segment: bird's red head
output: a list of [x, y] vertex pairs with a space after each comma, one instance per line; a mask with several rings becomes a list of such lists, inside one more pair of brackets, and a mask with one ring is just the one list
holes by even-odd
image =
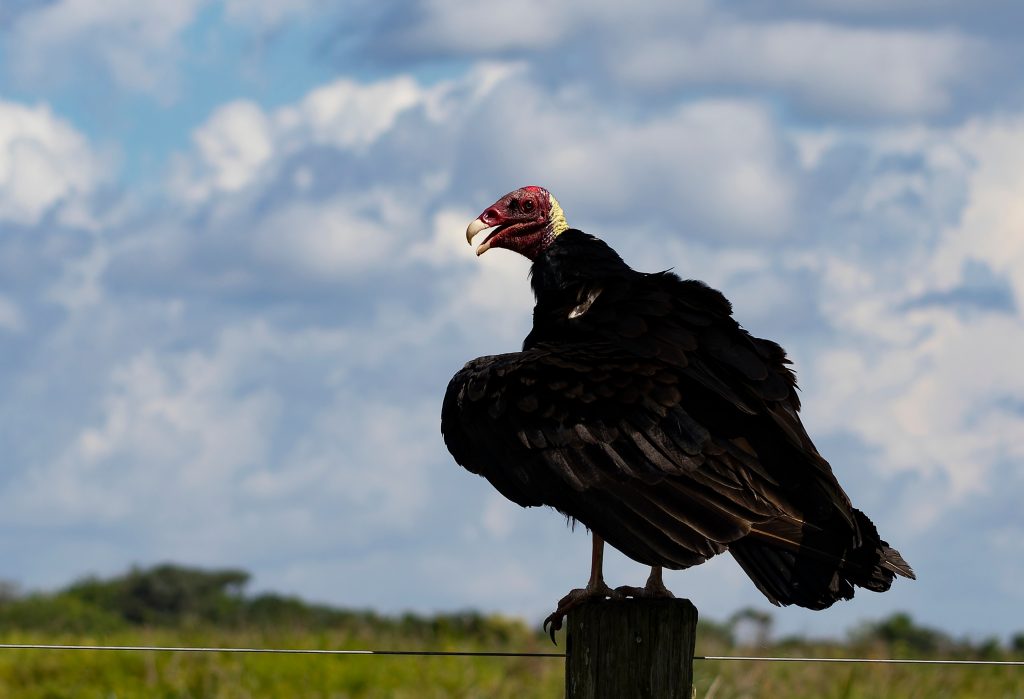
[[477, 248], [476, 252], [479, 256], [493, 247], [501, 247], [515, 251], [533, 260], [551, 244], [557, 236], [568, 228], [563, 212], [557, 201], [546, 189], [536, 186], [527, 186], [506, 194], [484, 211], [467, 229], [467, 240], [471, 245], [473, 237], [485, 229], [495, 227]]

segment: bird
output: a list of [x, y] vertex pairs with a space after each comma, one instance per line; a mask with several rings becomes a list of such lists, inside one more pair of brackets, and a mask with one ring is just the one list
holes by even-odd
[[[571, 590], [543, 622], [553, 641], [568, 611], [591, 600], [672, 597], [663, 580], [663, 569], [687, 569], [728, 551], [770, 603], [820, 610], [853, 597], [856, 587], [884, 593], [896, 577], [916, 578], [911, 566], [881, 537], [872, 521], [855, 507], [802, 425], [795, 373], [780, 344], [753, 336], [736, 321], [728, 298], [702, 281], [682, 278], [670, 270], [651, 273], [634, 271], [605, 241], [569, 226], [559, 201], [544, 187], [526, 186], [510, 192], [485, 209], [466, 229], [467, 242], [491, 228], [476, 250], [478, 256], [500, 247], [530, 259], [530, 283], [536, 300], [532, 327], [519, 351], [473, 359], [452, 377], [443, 400], [440, 432], [455, 462], [484, 478], [507, 499], [523, 507], [548, 506], [586, 527], [592, 538], [591, 572], [586, 587]], [[602, 574], [605, 543], [652, 570], [644, 587], [609, 587]]]

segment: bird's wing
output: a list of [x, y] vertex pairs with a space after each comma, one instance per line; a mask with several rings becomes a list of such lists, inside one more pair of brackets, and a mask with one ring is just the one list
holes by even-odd
[[734, 321], [726, 298], [699, 282], [680, 280], [672, 274], [635, 275], [597, 280], [538, 296], [534, 325], [523, 352], [475, 359], [453, 378], [444, 401], [441, 426], [449, 449], [459, 464], [486, 477], [502, 494], [523, 506], [550, 505], [585, 524], [618, 549], [640, 562], [674, 568], [688, 567], [728, 548], [770, 601], [818, 609], [852, 596], [854, 586], [886, 590], [895, 575], [914, 577], [904, 558], [879, 537], [872, 523], [854, 507], [801, 425], [796, 382], [783, 350], [774, 343], [751, 336]]
[[593, 346], [540, 345], [522, 352], [481, 358], [468, 363], [451, 381], [442, 410], [442, 430], [449, 449], [460, 465], [485, 477], [508, 498], [523, 506], [549, 505], [582, 522], [636, 561], [675, 568], [688, 567], [724, 550], [727, 544], [749, 534], [754, 524], [787, 515], [797, 517], [777, 482], [745, 437], [715, 434], [697, 417], [709, 408], [698, 404], [708, 392], [687, 375], [686, 367], [598, 343]]
[[745, 437], [754, 445], [765, 470], [788, 489], [797, 502], [825, 501], [835, 504], [834, 514], [844, 519], [847, 527], [856, 527], [851, 504], [825, 459], [819, 454], [799, 418], [800, 402], [794, 373], [783, 349], [776, 343], [749, 335], [733, 318], [730, 302], [719, 292], [696, 280], [681, 281], [670, 272], [638, 276], [583, 290], [594, 299], [587, 313], [572, 321], [579, 336], [590, 338], [595, 346], [608, 346], [637, 357], [673, 366], [685, 387], [684, 404], [715, 437]]

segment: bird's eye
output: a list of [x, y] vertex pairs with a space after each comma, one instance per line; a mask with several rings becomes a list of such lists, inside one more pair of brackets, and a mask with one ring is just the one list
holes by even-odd
[[531, 212], [534, 208], [534, 204], [532, 200], [526, 199], [523, 203], [522, 207], [525, 212]]

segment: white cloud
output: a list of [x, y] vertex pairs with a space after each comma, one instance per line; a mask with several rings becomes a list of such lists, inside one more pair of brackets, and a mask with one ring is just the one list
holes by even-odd
[[[955, 0], [902, 0], [898, 3], [893, 3], [886, 0], [792, 0], [790, 4], [812, 10], [838, 11], [852, 16], [861, 15], [886, 15], [915, 14], [924, 11], [921, 16], [944, 16], [946, 11], [959, 9], [963, 7]], [[1000, 4], [997, 1], [988, 5]]]
[[104, 300], [103, 277], [111, 257], [111, 250], [101, 242], [97, 242], [81, 257], [64, 259], [61, 277], [52, 284], [45, 295], [47, 299], [58, 304], [71, 311], [94, 306]]
[[[630, 222], [631, 226], [652, 222], [689, 230], [692, 234], [731, 238], [771, 238], [788, 228], [795, 191], [786, 145], [779, 127], [766, 109], [750, 101], [704, 100], [682, 105], [666, 112], [635, 120], [612, 116], [585, 95], [552, 96], [531, 86], [510, 81], [484, 107], [474, 128], [481, 128], [489, 137], [480, 136], [480, 150], [487, 153], [487, 170], [492, 180], [502, 178], [518, 186], [531, 181], [548, 187], [560, 199], [572, 226], [584, 216]], [[465, 162], [465, 168], [479, 167], [475, 162]]]
[[[99, 224], [89, 237], [50, 232], [30, 248], [32, 230], [0, 238], [0, 265], [15, 281], [0, 297], [0, 335], [14, 346], [2, 439], [31, 424], [46, 425], [48, 438], [12, 439], [13, 465], [0, 497], [6, 522], [58, 528], [61, 545], [82, 541], [72, 556], [19, 557], [19, 570], [60, 565], [54, 584], [92, 564], [98, 549], [111, 569], [155, 557], [250, 567], [260, 580], [339, 603], [374, 603], [388, 610], [472, 604], [536, 614], [585, 577], [589, 544], [552, 512], [520, 510], [451, 462], [436, 431], [439, 403], [447, 378], [470, 357], [516, 349], [529, 328], [531, 302], [525, 259], [499, 249], [477, 259], [462, 235], [466, 223], [503, 191], [531, 182], [552, 188], [571, 221], [609, 240], [639, 269], [675, 268], [721, 287], [736, 304], [738, 318], [797, 355], [810, 433], [822, 441], [847, 432], [872, 458], [841, 469], [843, 483], [885, 485], [886, 509], [854, 497], [916, 566], [926, 543], [913, 533], [962, 513], [986, 511], [998, 477], [1019, 461], [1021, 376], [1014, 372], [1024, 303], [1020, 238], [1024, 127], [1018, 119], [977, 119], [961, 129], [794, 124], [786, 102], [884, 117], [940, 113], [964, 77], [949, 57], [974, 55], [958, 35], [803, 23], [750, 25], [690, 5], [586, 3], [548, 8], [551, 23], [535, 34], [514, 23], [479, 32], [477, 9], [445, 26], [456, 4], [433, 3], [413, 28], [422, 50], [477, 53], [541, 51], [522, 64], [481, 64], [460, 77], [427, 82], [395, 73], [370, 81], [334, 80], [281, 107], [235, 100], [212, 111], [174, 167], [168, 198], [139, 206], [128, 225]], [[84, 139], [47, 109], [4, 105], [4, 113], [32, 123], [0, 135], [0, 163], [14, 163], [27, 139], [36, 149], [14, 169], [44, 173], [0, 186], [0, 219], [33, 224], [86, 211], [104, 170]], [[723, 612], [761, 599], [736, 566], [726, 559], [678, 576], [677, 589], [695, 591], [704, 608]], [[186, 16], [159, 7], [170, 25], [135, 57], [141, 73], [118, 78], [142, 91], [172, 76]], [[627, 72], [642, 68], [644, 44], [688, 17], [677, 41], [698, 64], [648, 76], [662, 94], [649, 102]], [[312, 8], [310, 1], [253, 5], [250, 18], [231, 0], [226, 19], [268, 31]], [[1017, 304], [958, 306], [954, 299], [979, 265]], [[630, 48], [612, 39], [634, 32], [638, 64], [626, 64], [617, 86], [595, 75]], [[116, 61], [65, 26], [71, 56], [112, 68]], [[609, 578], [641, 583], [644, 569], [610, 555]], [[48, 7], [91, 9], [90, 27], [121, 21], [96, 6], [64, 0]], [[551, 57], [582, 34], [566, 61], [605, 56], [575, 73]], [[1010, 530], [977, 539], [1007, 552]], [[838, 464], [854, 452], [834, 440], [827, 456]], [[500, 5], [492, 16], [515, 18], [530, 6]], [[693, 92], [709, 75], [716, 81], [716, 98]], [[876, 604], [902, 604], [901, 587]], [[870, 609], [861, 598], [841, 619]], [[408, 567], [415, 585], [394, 573]]]
[[198, 516], [217, 517], [236, 474], [265, 459], [268, 430], [278, 408], [277, 398], [268, 390], [239, 391], [242, 354], [254, 352], [258, 331], [241, 340], [226, 332], [218, 355], [191, 352], [166, 358], [147, 351], [113, 370], [103, 405], [103, 418], [98, 425], [84, 427], [56, 460], [29, 472], [17, 504], [8, 505], [30, 521], [45, 512], [59, 521], [95, 521], [139, 524], [150, 516], [171, 520], [178, 527]]
[[627, 5], [616, 2], [595, 2], [584, 0], [570, 0], [556, 4], [547, 4], [538, 0], [513, 2], [499, 1], [477, 5], [456, 0], [429, 0], [417, 8], [421, 21], [410, 29], [400, 31], [398, 38], [400, 43], [434, 50], [471, 54], [500, 54], [510, 51], [535, 51], [563, 46], [565, 42], [582, 34], [597, 32], [643, 33], [653, 26], [675, 25], [699, 21], [707, 12], [709, 3], [703, 0], [678, 0], [674, 2], [638, 2]]
[[[336, 507], [344, 509], [344, 531], [337, 531], [334, 536], [338, 542], [366, 542], [368, 529], [376, 530], [377, 535], [414, 530], [430, 501], [431, 488], [426, 467], [433, 461], [438, 439], [437, 405], [431, 400], [415, 399], [400, 405], [390, 405], [378, 398], [340, 390], [332, 404], [322, 410], [284, 459], [282, 482], [263, 472], [270, 480], [262, 485], [266, 492], [280, 498], [296, 494], [314, 504], [324, 516]], [[303, 492], [297, 493], [295, 486], [286, 487], [296, 479], [303, 483]]]
[[930, 273], [939, 289], [961, 280], [965, 260], [982, 260], [995, 272], [1005, 276], [1011, 282], [1017, 309], [1024, 310], [1024, 196], [1024, 175], [1020, 167], [1024, 154], [1024, 118], [1018, 116], [1014, 118], [974, 119], [956, 132], [956, 142], [976, 164], [971, 175], [971, 196], [963, 213], [962, 222], [945, 236], [942, 247], [937, 251]]
[[81, 79], [83, 67], [97, 65], [108, 72], [116, 83], [126, 88], [147, 92], [166, 100], [176, 92], [175, 63], [180, 56], [179, 35], [192, 21], [206, 0], [180, 0], [164, 3], [142, 3], [131, 0], [59, 0], [20, 15], [10, 31], [11, 50], [8, 54], [14, 61], [14, 68], [26, 82], [52, 80], [54, 76], [67, 81]]
[[315, 11], [330, 7], [330, 3], [325, 0], [224, 0], [225, 14], [231, 22], [259, 30], [272, 30], [297, 17], [306, 17]]
[[411, 259], [422, 260], [438, 266], [445, 266], [467, 258], [466, 251], [472, 249], [466, 242], [464, 237], [452, 234], [465, 227], [477, 215], [466, 209], [443, 209], [435, 214], [432, 227], [432, 235], [426, 239], [415, 243], [408, 249]]
[[67, 122], [54, 114], [46, 104], [33, 107], [0, 100], [0, 219], [24, 225], [33, 225], [49, 212], [59, 208], [59, 219], [89, 226], [89, 215], [84, 212], [83, 201], [107, 178], [107, 167], [103, 160], [90, 146], [86, 138]]
[[[996, 316], [964, 321], [948, 311], [932, 311], [907, 318], [919, 331], [927, 332], [927, 339], [898, 345], [884, 344], [874, 351], [836, 350], [820, 354], [815, 360], [814, 420], [837, 430], [851, 430], [871, 445], [881, 448], [884, 458], [872, 468], [887, 474], [910, 472], [918, 475], [927, 487], [917, 489], [907, 504], [908, 520], [917, 528], [927, 527], [952, 507], [963, 503], [966, 498], [992, 495], [994, 469], [999, 463], [1020, 461], [1024, 451], [1011, 436], [1024, 430], [1024, 415], [1000, 404], [1024, 392], [1024, 377], [1011, 370], [1024, 335], [1017, 320]], [[989, 338], [978, 344], [977, 337]]]
[[283, 205], [258, 224], [251, 236], [254, 254], [268, 264], [284, 266], [298, 272], [336, 280], [362, 276], [387, 263], [395, 249], [396, 231], [382, 221], [379, 215], [360, 214], [358, 205], [339, 197], [336, 201], [312, 203], [296, 202]]
[[528, 0], [518, 3], [473, 4], [451, 0], [432, 0], [420, 8], [425, 20], [403, 39], [415, 43], [449, 47], [462, 52], [498, 51], [513, 49], [537, 49], [549, 46], [564, 36], [568, 27], [569, 13], [562, 10], [562, 6], [550, 6], [539, 0]]
[[366, 146], [392, 127], [399, 114], [416, 106], [424, 105], [430, 100], [433, 91], [423, 88], [409, 76], [399, 76], [394, 78], [363, 84], [347, 79], [340, 79], [310, 92], [296, 107], [280, 109], [276, 117], [287, 137], [295, 138], [305, 143], [335, 146], [344, 149]]
[[[252, 102], [238, 101], [222, 106], [192, 134], [193, 152], [178, 157], [172, 169], [170, 185], [180, 198], [200, 204], [216, 194], [237, 192], [258, 182], [261, 176], [269, 176], [284, 159], [305, 148], [323, 146], [346, 150], [364, 150], [393, 127], [399, 115], [417, 107], [436, 113], [440, 100], [450, 88], [449, 82], [433, 88], [424, 88], [407, 75], [369, 83], [360, 83], [343, 78], [313, 90], [297, 103], [267, 113]], [[311, 174], [305, 169], [307, 183]]]
[[10, 333], [21, 333], [24, 329], [24, 320], [23, 315], [18, 305], [12, 300], [5, 295], [0, 294], [0, 329]]
[[[406, 218], [382, 223], [418, 226], [427, 213], [416, 206], [476, 178], [480, 168], [495, 185], [485, 196], [532, 181], [552, 188], [571, 214], [575, 207], [591, 216], [655, 216], [665, 224], [659, 202], [672, 201], [676, 204], [671, 223], [697, 222], [697, 234], [745, 238], [772, 238], [788, 228], [793, 214], [796, 162], [778, 124], [769, 111], [751, 101], [702, 100], [642, 119], [604, 113], [594, 96], [569, 92], [553, 95], [531, 83], [516, 65], [484, 64], [458, 78], [424, 87], [406, 75], [364, 84], [341, 79], [312, 91], [297, 103], [266, 113], [245, 102], [223, 107], [193, 133], [194, 149], [178, 158], [171, 176], [171, 187], [185, 200], [200, 205], [218, 194], [246, 194], [239, 210], [249, 209], [260, 192], [276, 201], [287, 198], [277, 184], [287, 163], [292, 191], [307, 196], [323, 181], [345, 176], [329, 169], [309, 149], [337, 150], [340, 169], [371, 173], [382, 172], [381, 157], [409, 159], [400, 183], [366, 180], [362, 186], [375, 190], [402, 189], [392, 210], [404, 210]], [[385, 237], [364, 238], [366, 250], [340, 250], [330, 240], [349, 245], [343, 231], [361, 230], [364, 218], [329, 205], [340, 224], [328, 228], [321, 250], [301, 243], [318, 235], [316, 225], [295, 225], [294, 241], [307, 249], [290, 251], [325, 268], [337, 268], [336, 254], [377, 261], [386, 252]], [[318, 198], [307, 204], [285, 204], [295, 215], [312, 224], [327, 225], [311, 211], [322, 206]], [[284, 221], [287, 216], [272, 214], [264, 218]]]
[[179, 186], [187, 199], [203, 199], [212, 191], [235, 192], [250, 184], [258, 175], [261, 167], [273, 154], [273, 136], [269, 119], [255, 103], [244, 101], [236, 101], [220, 107], [209, 120], [194, 132], [193, 139], [200, 160], [206, 167], [205, 177], [182, 177]]
[[[44, 521], [62, 527], [84, 522], [108, 526], [131, 527], [159, 547], [160, 555], [216, 561], [265, 544], [249, 537], [248, 527], [277, 530], [271, 535], [285, 547], [314, 546], [329, 529], [332, 545], [372, 540], [414, 527], [429, 500], [430, 486], [425, 469], [439, 451], [436, 400], [416, 398], [397, 404], [359, 391], [358, 365], [392, 360], [396, 351], [387, 341], [372, 346], [342, 329], [308, 327], [291, 332], [254, 319], [224, 328], [211, 347], [162, 352], [148, 348], [113, 367], [98, 406], [99, 418], [83, 426], [51, 460], [24, 471], [2, 490], [5, 515], [25, 526]], [[296, 375], [309, 372], [309, 386], [296, 386]]]
[[[809, 415], [820, 426], [855, 434], [884, 455], [873, 467], [880, 472], [917, 474], [921, 484], [907, 499], [907, 522], [922, 529], [953, 508], [992, 496], [995, 473], [1002, 464], [1021, 462], [1024, 451], [1015, 435], [1024, 433], [1024, 418], [1017, 398], [1024, 393], [1024, 372], [1019, 371], [1019, 348], [1024, 346], [1024, 332], [1019, 313], [1024, 295], [1023, 205], [1019, 196], [1024, 180], [1014, 164], [1023, 156], [1024, 122], [1017, 120], [976, 120], [950, 134], [936, 133], [932, 138], [947, 148], [953, 142], [963, 157], [934, 159], [937, 167], [958, 163], [965, 172], [967, 199], [960, 221], [937, 231], [934, 239], [922, 240], [894, 261], [907, 271], [901, 277], [889, 263], [822, 258], [824, 313], [840, 334], [839, 347], [817, 354], [811, 386]], [[914, 305], [914, 300], [934, 292], [952, 293], [962, 284], [970, 262], [981, 262], [1006, 279], [1016, 298], [1016, 310], [958, 307], [953, 296], [947, 304]]]
[[[983, 43], [957, 31], [858, 26], [816, 21], [752, 21], [744, 15], [764, 15], [709, 2], [641, 2], [637, 3], [569, 2], [541, 9], [538, 3], [495, 2], [473, 8], [455, 0], [433, 0], [421, 6], [412, 26], [401, 25], [389, 39], [397, 46], [429, 55], [454, 53], [479, 57], [516, 55], [543, 56], [536, 64], [546, 72], [566, 72], [601, 84], [610, 79], [621, 88], [668, 92], [689, 85], [774, 90], [815, 111], [854, 117], [902, 117], [938, 114], [950, 106], [953, 88], [968, 84], [989, 59]], [[604, 69], [590, 72], [580, 67], [581, 60]], [[559, 62], [566, 54], [577, 58], [567, 66]]]
[[788, 22], [760, 24], [724, 23], [711, 25], [696, 36], [654, 38], [610, 55], [610, 67], [624, 81], [657, 89], [687, 84], [734, 84], [792, 92], [802, 102], [826, 111], [852, 115], [908, 116], [937, 113], [950, 105], [950, 88], [969, 76], [978, 59], [979, 46], [956, 33], [854, 28], [821, 23]]
[[495, 492], [488, 497], [485, 503], [481, 518], [480, 525], [490, 536], [498, 540], [505, 539], [514, 531], [516, 519], [518, 515], [518, 506]]

